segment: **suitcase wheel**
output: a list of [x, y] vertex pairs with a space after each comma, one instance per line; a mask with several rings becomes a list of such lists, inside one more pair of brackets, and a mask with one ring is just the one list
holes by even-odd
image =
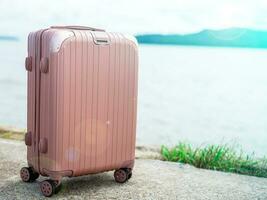
[[39, 177], [39, 173], [35, 172], [31, 167], [23, 167], [20, 171], [20, 176], [23, 182], [32, 182], [34, 181]]
[[131, 169], [130, 169], [120, 168], [122, 169], [115, 170], [114, 175], [115, 181], [119, 183], [124, 183], [132, 177], [132, 173]]
[[62, 185], [59, 181], [51, 180], [45, 180], [40, 183], [40, 188], [43, 195], [47, 197], [51, 197], [54, 194], [58, 193], [60, 190]]
[[128, 181], [132, 176], [132, 172], [129, 172], [128, 175], [128, 179], [127, 177]]

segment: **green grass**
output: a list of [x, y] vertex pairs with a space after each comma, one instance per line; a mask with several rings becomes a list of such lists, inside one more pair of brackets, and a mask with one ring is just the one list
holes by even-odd
[[267, 178], [267, 158], [257, 159], [253, 156], [245, 155], [242, 151], [238, 152], [235, 148], [231, 147], [228, 145], [208, 145], [204, 147], [193, 148], [191, 145], [184, 143], [180, 143], [173, 148], [169, 148], [165, 146], [162, 146], [161, 153], [165, 161], [179, 162], [189, 164], [199, 168], [229, 172], [260, 177], [264, 177]]
[[21, 130], [14, 130], [0, 127], [0, 138], [9, 139], [20, 140], [24, 140], [24, 137], [25, 131]]

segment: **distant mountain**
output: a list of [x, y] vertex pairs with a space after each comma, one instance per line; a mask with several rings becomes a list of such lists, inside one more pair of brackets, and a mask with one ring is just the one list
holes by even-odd
[[0, 35], [0, 42], [1, 40], [8, 41], [18, 41], [18, 38], [13, 36], [10, 36]]
[[137, 40], [140, 44], [151, 44], [174, 45], [188, 45], [207, 46], [230, 47], [265, 48], [267, 48], [267, 31], [261, 31], [248, 29], [238, 28], [229, 28], [231, 29], [217, 30], [204, 30], [200, 32], [191, 34], [179, 35], [181, 34], [171, 34], [167, 35], [159, 34], [150, 34], [138, 35], [136, 36]]

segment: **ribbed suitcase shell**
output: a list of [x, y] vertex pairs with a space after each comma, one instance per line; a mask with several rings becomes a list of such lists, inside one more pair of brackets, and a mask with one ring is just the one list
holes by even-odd
[[75, 28], [67, 28], [55, 27], [30, 33], [28, 39], [28, 57], [26, 64], [28, 72], [27, 137], [27, 163], [42, 175], [57, 178], [64, 176], [76, 176], [107, 171], [120, 168], [133, 168], [135, 153], [137, 98], [138, 57], [136, 40], [121, 34]]

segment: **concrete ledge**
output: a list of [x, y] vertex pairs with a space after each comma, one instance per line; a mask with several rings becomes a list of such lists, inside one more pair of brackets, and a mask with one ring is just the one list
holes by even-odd
[[[61, 191], [51, 199], [137, 199], [173, 199], [186, 200], [190, 199], [197, 200], [207, 199], [216, 200], [251, 200], [255, 199], [259, 200], [263, 200], [267, 199], [267, 179], [206, 170], [200, 169], [187, 165], [176, 163], [166, 162], [158, 160], [142, 159], [138, 159], [135, 166], [132, 179], [128, 182], [124, 184], [118, 184], [114, 182], [113, 176], [113, 172], [99, 174], [73, 178], [67, 178], [63, 180], [63, 187]], [[23, 142], [19, 141], [0, 139], [0, 199], [45, 199], [40, 192], [38, 183], [45, 178], [39, 178], [36, 182], [27, 184], [21, 181], [19, 175], [19, 171], [21, 167], [26, 166], [26, 148]]]

